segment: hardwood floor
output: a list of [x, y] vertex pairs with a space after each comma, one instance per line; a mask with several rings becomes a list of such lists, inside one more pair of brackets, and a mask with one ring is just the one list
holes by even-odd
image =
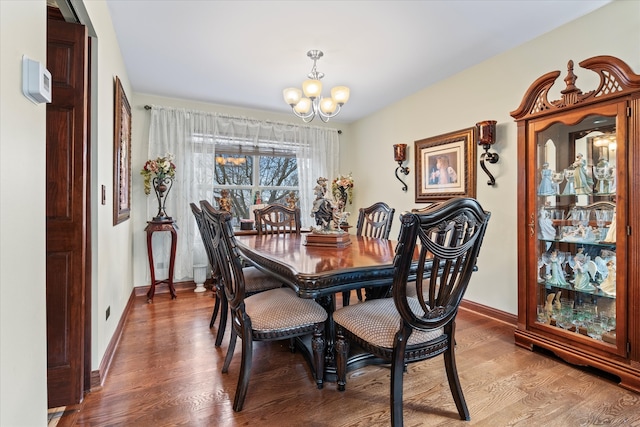
[[[255, 343], [251, 379], [243, 411], [237, 414], [231, 409], [240, 365], [240, 345], [236, 345], [236, 352], [228, 374], [221, 374], [229, 333], [220, 348], [214, 348], [216, 328], [208, 328], [214, 298], [211, 292], [199, 294], [188, 291], [179, 293], [177, 300], [170, 300], [168, 294], [157, 294], [153, 304], [147, 304], [145, 296], [137, 297], [102, 390], [89, 393], [79, 408], [68, 408], [63, 417], [58, 419], [58, 426], [307, 426], [389, 426], [389, 369], [383, 366], [369, 366], [349, 373], [346, 392], [337, 392], [335, 383], [326, 383], [322, 391], [316, 388], [305, 360], [300, 353], [291, 354], [287, 343]], [[463, 309], [457, 318], [457, 360], [460, 379], [471, 415], [471, 422], [459, 421], [448, 385], [441, 357], [409, 366], [404, 385], [404, 420], [406, 426], [575, 426], [610, 425], [640, 426], [640, 396], [588, 371], [576, 368], [550, 356], [525, 350], [514, 345], [512, 326]], [[351, 302], [358, 302], [353, 294]]]

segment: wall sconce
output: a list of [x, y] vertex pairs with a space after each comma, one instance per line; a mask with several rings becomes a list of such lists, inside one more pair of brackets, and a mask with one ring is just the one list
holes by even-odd
[[403, 173], [405, 176], [409, 174], [410, 169], [407, 167], [403, 167], [402, 164], [406, 160], [406, 156], [407, 144], [393, 144], [394, 152], [394, 160], [398, 163], [398, 167], [396, 168], [395, 175], [398, 180], [403, 184], [402, 190], [406, 192], [408, 188], [406, 183], [399, 177], [398, 172]]
[[488, 185], [495, 185], [495, 179], [485, 166], [485, 160], [490, 163], [494, 164], [498, 162], [499, 158], [498, 154], [489, 152], [490, 147], [495, 143], [496, 121], [492, 120], [486, 120], [488, 121], [483, 121], [476, 124], [478, 138], [477, 142], [485, 151], [480, 158], [480, 163], [481, 167], [489, 177]]

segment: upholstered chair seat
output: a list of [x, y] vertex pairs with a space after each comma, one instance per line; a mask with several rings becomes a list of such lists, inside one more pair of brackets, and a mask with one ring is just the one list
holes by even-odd
[[[369, 343], [375, 346], [388, 349], [390, 355], [393, 350], [394, 339], [402, 319], [400, 314], [395, 306], [393, 298], [382, 298], [380, 299], [372, 300], [365, 304], [350, 305], [339, 310], [334, 313], [334, 321], [347, 330], [361, 342]], [[427, 331], [416, 330], [411, 334], [407, 343], [408, 347], [417, 344], [423, 344], [441, 337], [444, 333], [443, 327]], [[424, 312], [416, 298], [406, 298], [411, 309], [417, 316], [423, 316]]]
[[243, 273], [245, 278], [245, 292], [250, 295], [263, 291], [271, 289], [282, 287], [282, 282], [272, 276], [270, 276], [252, 266], [248, 266], [243, 269]]
[[283, 330], [287, 330], [307, 324], [311, 332], [315, 324], [323, 322], [327, 319], [327, 311], [311, 299], [301, 299], [291, 288], [280, 288], [269, 290], [246, 298], [244, 302], [247, 315], [251, 318], [251, 323], [253, 335], [263, 335], [268, 336]]

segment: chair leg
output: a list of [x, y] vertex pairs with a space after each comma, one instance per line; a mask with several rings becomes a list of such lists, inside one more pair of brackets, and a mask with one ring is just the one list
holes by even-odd
[[391, 423], [392, 427], [403, 427], [403, 375], [405, 368], [404, 356], [407, 342], [411, 333], [411, 329], [405, 326], [403, 330], [397, 333], [392, 358], [390, 389]]
[[470, 421], [470, 416], [458, 377], [455, 359], [455, 349], [453, 344], [453, 340], [450, 340], [448, 349], [444, 354], [445, 367], [451, 392], [453, 397], [461, 420]]
[[315, 373], [315, 377], [318, 389], [323, 389], [324, 367], [324, 351], [325, 347], [324, 330], [324, 323], [316, 324], [313, 336], [312, 342], [312, 346], [314, 357]]
[[350, 301], [350, 291], [343, 291], [342, 294], [342, 306], [345, 307], [349, 305]]
[[336, 356], [336, 367], [338, 391], [344, 391], [346, 387], [346, 380], [347, 360], [349, 349], [349, 343], [345, 338], [341, 327], [339, 327], [335, 344]]
[[209, 327], [212, 328], [214, 325], [216, 317], [217, 317], [220, 306], [220, 298], [217, 292], [216, 292], [214, 308], [213, 307], [213, 312], [211, 318]]
[[251, 331], [245, 328], [244, 332], [244, 336], [242, 340], [242, 352], [241, 367], [234, 402], [234, 411], [238, 412], [242, 410], [243, 405], [248, 387], [252, 362], [252, 342]]
[[231, 335], [227, 352], [223, 366], [222, 371], [222, 373], [228, 373], [228, 369], [232, 359], [235, 349], [236, 342], [237, 338], [237, 335], [234, 328], [231, 328]]
[[361, 302], [363, 301], [363, 296], [361, 287], [360, 289], [359, 287], [356, 291], [357, 295], [357, 299]]
[[215, 344], [216, 347], [220, 347], [223, 339], [226, 328], [227, 319], [228, 313], [228, 302], [223, 292], [220, 298], [221, 307], [220, 308], [220, 317], [216, 339]]

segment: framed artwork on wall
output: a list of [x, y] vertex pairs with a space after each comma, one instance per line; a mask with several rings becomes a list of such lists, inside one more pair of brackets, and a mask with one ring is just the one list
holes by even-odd
[[114, 151], [113, 204], [114, 208], [113, 213], [113, 226], [129, 219], [131, 207], [131, 109], [120, 80], [116, 75], [115, 81], [114, 136]]
[[419, 203], [440, 201], [455, 197], [476, 197], [476, 183], [475, 162], [476, 158], [475, 127], [465, 129], [437, 136], [415, 141], [415, 152], [416, 187], [415, 202]]

